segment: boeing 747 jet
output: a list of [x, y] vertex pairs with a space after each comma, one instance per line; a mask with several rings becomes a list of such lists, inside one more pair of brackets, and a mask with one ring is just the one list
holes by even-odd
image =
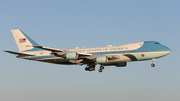
[[34, 41], [28, 36], [20, 30], [18, 29], [14, 29], [16, 30], [11, 30], [17, 45], [19, 49], [19, 52], [8, 51], [4, 51], [13, 54], [15, 54], [17, 58], [32, 60], [57, 64], [68, 65], [87, 65], [85, 68], [86, 71], [94, 71], [97, 64], [101, 65], [100, 66], [99, 72], [103, 72], [104, 66], [108, 66], [125, 67], [127, 64], [127, 62], [136, 61], [152, 60], [152, 62], [151, 66], [153, 67], [155, 66], [154, 61], [158, 58], [165, 56], [171, 52], [171, 48], [170, 50], [167, 46], [162, 45], [158, 42], [154, 41], [146, 41], [142, 42], [130, 43], [122, 45], [119, 45], [115, 46], [109, 45], [105, 47], [99, 47], [85, 48], [65, 49], [58, 49], [41, 46]]

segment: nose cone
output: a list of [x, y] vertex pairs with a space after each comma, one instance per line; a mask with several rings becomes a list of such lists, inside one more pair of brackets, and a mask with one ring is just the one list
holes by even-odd
[[165, 48], [165, 53], [167, 56], [170, 52], [171, 54], [171, 49], [166, 46], [164, 46]]
[[169, 53], [171, 53], [171, 49], [169, 47]]
[[169, 51], [170, 54], [171, 50], [171, 49], [166, 46], [166, 51]]

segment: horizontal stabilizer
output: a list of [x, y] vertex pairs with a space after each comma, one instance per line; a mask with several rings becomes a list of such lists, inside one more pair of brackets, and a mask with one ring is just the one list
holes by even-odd
[[62, 52], [64, 50], [52, 48], [40, 46], [32, 46], [34, 47], [46, 50], [56, 52]]
[[36, 55], [22, 53], [18, 52], [8, 51], [4, 50], [4, 52], [7, 52], [12, 54], [19, 55], [30, 56], [34, 56]]

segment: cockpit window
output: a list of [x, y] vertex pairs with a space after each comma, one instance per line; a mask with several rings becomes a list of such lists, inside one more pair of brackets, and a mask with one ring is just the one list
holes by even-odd
[[158, 42], [154, 43], [157, 44], [161, 44]]

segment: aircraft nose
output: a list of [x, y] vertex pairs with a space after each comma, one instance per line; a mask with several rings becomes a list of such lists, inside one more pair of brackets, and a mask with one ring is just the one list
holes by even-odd
[[167, 47], [168, 51], [172, 52], [171, 51], [171, 49]]
[[166, 46], [165, 45], [166, 49], [166, 50], [168, 54], [171, 53], [172, 50]]
[[164, 51], [162, 52], [158, 52], [162, 55], [160, 56], [165, 56], [169, 54], [170, 52], [171, 54], [171, 49], [166, 46], [164, 46], [162, 47]]

